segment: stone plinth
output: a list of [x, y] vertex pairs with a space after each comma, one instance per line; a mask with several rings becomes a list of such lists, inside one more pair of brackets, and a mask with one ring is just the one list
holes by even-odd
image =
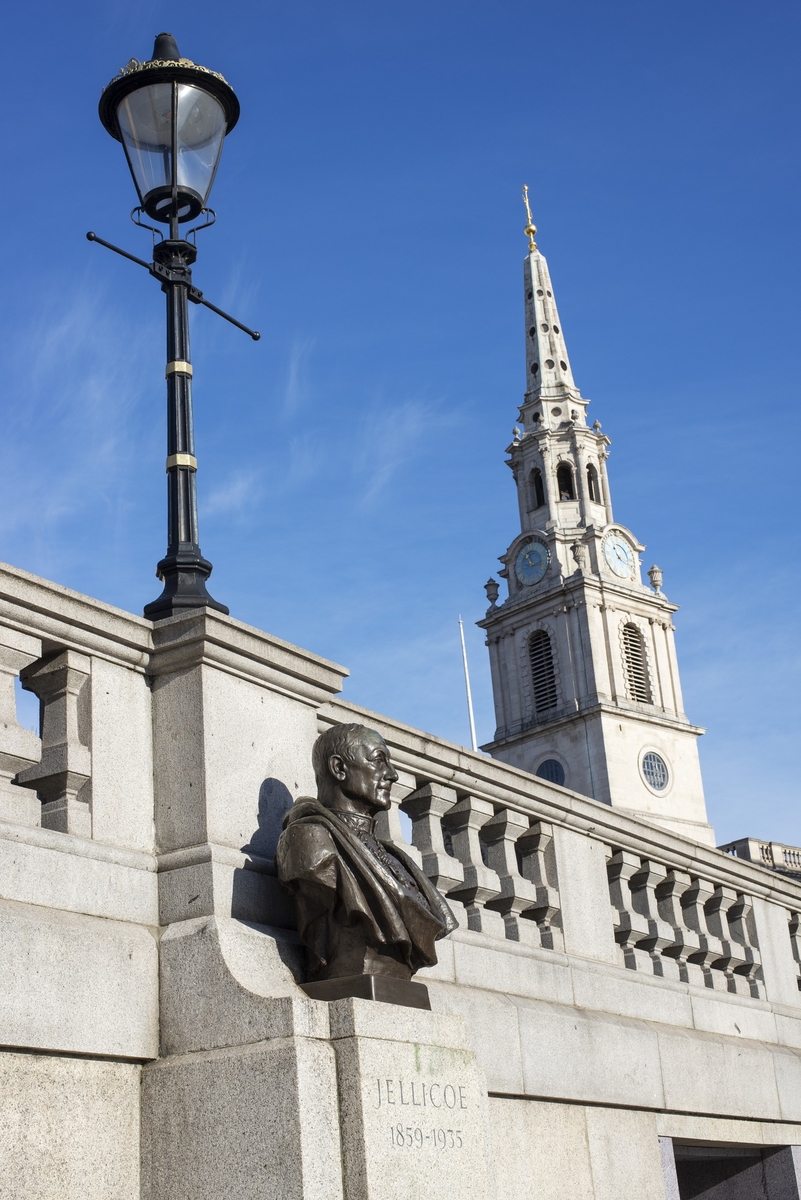
[[331, 1033], [336, 1053], [345, 1194], [348, 1200], [448, 1200], [461, 1195], [481, 1200], [491, 1196], [486, 1084], [472, 1051], [467, 1048], [465, 1027], [461, 1018], [349, 998], [331, 1005]]

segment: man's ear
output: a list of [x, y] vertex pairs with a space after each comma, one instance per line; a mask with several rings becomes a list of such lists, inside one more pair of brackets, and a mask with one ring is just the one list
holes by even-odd
[[343, 756], [338, 755], [331, 755], [328, 760], [328, 765], [329, 771], [333, 778], [342, 783], [347, 777]]

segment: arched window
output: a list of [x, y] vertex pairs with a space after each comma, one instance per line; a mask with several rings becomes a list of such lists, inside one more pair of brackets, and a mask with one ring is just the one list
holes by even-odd
[[530, 512], [543, 506], [545, 502], [542, 475], [540, 469], [535, 467], [529, 472], [529, 483], [528, 506]]
[[557, 472], [557, 487], [560, 500], [575, 500], [575, 493], [572, 468], [568, 463], [563, 462], [558, 465]]
[[592, 502], [601, 503], [601, 497], [598, 474], [594, 465], [591, 462], [587, 467], [587, 481], [589, 498]]
[[549, 634], [543, 630], [537, 630], [531, 636], [529, 643], [529, 655], [531, 668], [534, 706], [536, 715], [557, 707], [557, 693], [553, 658]]
[[651, 703], [651, 691], [644, 643], [642, 634], [636, 625], [628, 622], [623, 629], [623, 643], [626, 680], [630, 700], [643, 703]]

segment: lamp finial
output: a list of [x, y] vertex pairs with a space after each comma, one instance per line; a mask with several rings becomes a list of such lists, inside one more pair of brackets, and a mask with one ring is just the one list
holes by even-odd
[[529, 203], [527, 185], [523, 185], [523, 199], [527, 216], [527, 224], [524, 230], [529, 240], [529, 250], [534, 252], [537, 248], [534, 238], [537, 232], [536, 226], [534, 225]]
[[151, 61], [159, 61], [176, 62], [180, 60], [180, 55], [175, 38], [169, 33], [162, 32], [156, 36], [153, 53]]

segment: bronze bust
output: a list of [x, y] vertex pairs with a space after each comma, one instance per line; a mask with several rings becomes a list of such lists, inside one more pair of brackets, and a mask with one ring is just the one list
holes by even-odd
[[299, 935], [307, 950], [308, 973], [306, 991], [315, 998], [334, 999], [350, 994], [428, 1008], [427, 990], [421, 985], [408, 982], [417, 969], [436, 964], [435, 943], [458, 925], [446, 902], [414, 862], [395, 845], [375, 838], [376, 814], [390, 807], [391, 785], [398, 779], [382, 736], [360, 724], [339, 724], [324, 732], [314, 744], [312, 758], [318, 790], [317, 799], [299, 798], [287, 813], [276, 853], [277, 876], [295, 897]]

